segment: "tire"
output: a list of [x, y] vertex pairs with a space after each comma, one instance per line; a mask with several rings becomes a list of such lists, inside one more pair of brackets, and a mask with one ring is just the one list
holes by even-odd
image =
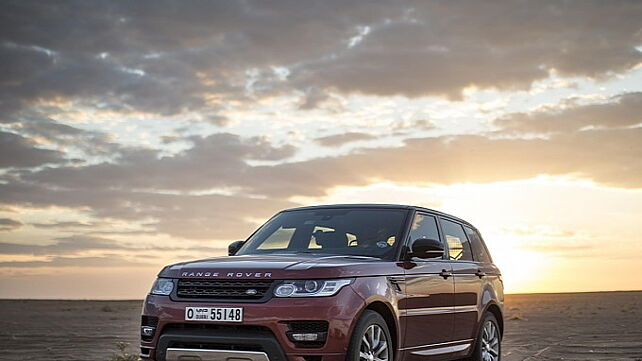
[[[391, 336], [387, 324], [380, 314], [371, 310], [365, 310], [357, 322], [351, 337], [346, 357], [346, 361], [393, 361], [394, 351]], [[373, 343], [375, 345], [368, 345]]]
[[482, 321], [477, 337], [474, 351], [469, 360], [474, 361], [501, 361], [501, 334], [498, 322], [495, 316], [491, 312], [486, 312]]

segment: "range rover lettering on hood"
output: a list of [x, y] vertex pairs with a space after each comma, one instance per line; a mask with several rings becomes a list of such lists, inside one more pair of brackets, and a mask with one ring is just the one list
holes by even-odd
[[267, 272], [229, 272], [225, 273], [215, 272], [182, 272], [181, 277], [217, 277], [240, 278], [246, 277], [259, 278], [271, 278], [273, 273]]

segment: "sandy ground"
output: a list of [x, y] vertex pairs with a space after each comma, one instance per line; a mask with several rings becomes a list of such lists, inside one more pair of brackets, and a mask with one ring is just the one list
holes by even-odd
[[[504, 340], [503, 360], [642, 360], [642, 292], [620, 292], [614, 293], [557, 294], [541, 295], [509, 295], [506, 301], [506, 332]], [[116, 342], [129, 342], [131, 352], [137, 352], [140, 301], [8, 301], [0, 301], [0, 360], [89, 360], [107, 361], [116, 349]]]
[[506, 331], [504, 339], [503, 360], [642, 360], [642, 292], [617, 292], [613, 293], [590, 293], [539, 295], [511, 295], [506, 297]]

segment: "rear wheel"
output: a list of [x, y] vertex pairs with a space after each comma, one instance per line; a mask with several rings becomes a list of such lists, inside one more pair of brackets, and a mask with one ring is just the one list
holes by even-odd
[[392, 348], [392, 340], [386, 323], [380, 314], [370, 310], [366, 310], [361, 316], [356, 325], [350, 340], [347, 357], [347, 361], [393, 361], [394, 350]]
[[501, 334], [497, 320], [493, 314], [489, 312], [487, 312], [484, 317], [478, 335], [475, 349], [470, 359], [473, 361], [501, 361]]

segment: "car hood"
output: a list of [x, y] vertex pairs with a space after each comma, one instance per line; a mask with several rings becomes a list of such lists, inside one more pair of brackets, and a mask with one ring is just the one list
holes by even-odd
[[182, 278], [252, 279], [298, 279], [350, 277], [384, 275], [402, 273], [402, 268], [394, 262], [375, 258], [343, 255], [334, 255], [322, 256], [312, 254], [308, 255], [285, 256], [269, 255], [256, 255], [221, 257], [200, 260], [175, 264], [166, 267], [159, 273], [159, 277]]

